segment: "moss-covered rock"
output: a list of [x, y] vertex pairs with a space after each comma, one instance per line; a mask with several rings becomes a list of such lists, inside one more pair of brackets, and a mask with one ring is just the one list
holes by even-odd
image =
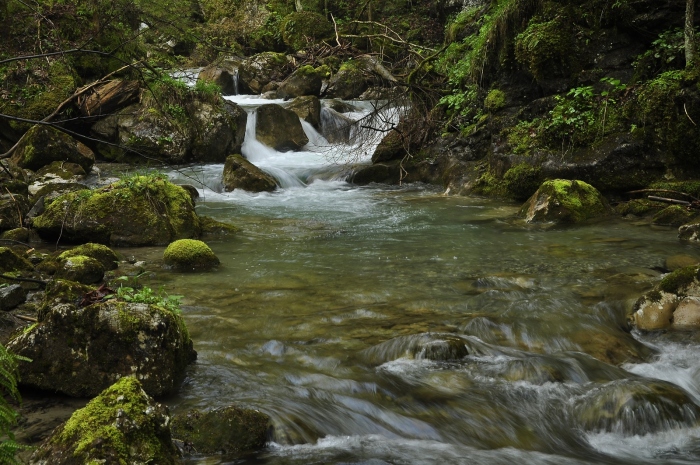
[[105, 245], [93, 243], [86, 243], [61, 253], [58, 258], [60, 260], [65, 260], [74, 256], [85, 256], [93, 258], [99, 262], [105, 270], [112, 270], [118, 267], [119, 258], [115, 252]]
[[322, 76], [310, 65], [300, 67], [282, 82], [277, 90], [279, 97], [284, 98], [292, 98], [304, 96], [319, 96], [321, 91], [322, 83]]
[[30, 169], [35, 171], [55, 161], [65, 161], [78, 164], [86, 171], [90, 170], [95, 161], [94, 153], [85, 145], [66, 134], [50, 126], [36, 125], [26, 133], [12, 156], [12, 161], [22, 168]]
[[680, 300], [676, 294], [665, 292], [659, 292], [658, 290], [649, 292], [643, 296], [636, 302], [632, 319], [632, 323], [639, 329], [645, 331], [651, 331], [665, 329], [672, 325], [674, 312]]
[[665, 208], [654, 215], [652, 219], [652, 224], [674, 226], [678, 227], [689, 222], [693, 218], [697, 215], [680, 205], [672, 205]]
[[288, 73], [287, 68], [288, 62], [284, 54], [272, 52], [264, 52], [246, 59], [241, 64], [239, 70], [240, 93], [260, 94], [264, 86], [273, 81], [281, 81]]
[[24, 218], [30, 210], [30, 205], [27, 195], [8, 193], [9, 192], [0, 193], [0, 232], [8, 230], [22, 227]]
[[199, 454], [212, 454], [221, 453], [234, 456], [255, 451], [263, 448], [270, 434], [272, 427], [270, 417], [256, 410], [242, 408], [235, 406], [229, 406], [206, 412], [193, 410], [181, 415], [175, 415], [172, 420], [171, 429], [173, 438], [191, 446]]
[[238, 154], [234, 154], [227, 158], [222, 175], [222, 179], [224, 190], [229, 191], [240, 189], [252, 192], [272, 192], [277, 188], [277, 184], [274, 178], [261, 170], [247, 160], [242, 156]]
[[8, 230], [0, 234], [0, 239], [10, 241], [14, 241], [26, 243], [30, 242], [36, 239], [35, 234], [32, 230], [22, 227]]
[[336, 98], [344, 100], [354, 99], [358, 97], [369, 87], [369, 83], [366, 77], [361, 64], [355, 61], [350, 61], [345, 63], [341, 66], [336, 74], [332, 76], [325, 94], [328, 98]]
[[30, 271], [34, 268], [30, 262], [16, 253], [11, 249], [7, 247], [0, 247], [0, 272], [25, 271]]
[[526, 200], [536, 192], [543, 180], [543, 176], [540, 168], [526, 163], [520, 163], [507, 170], [503, 177], [504, 187], [508, 196], [516, 200]]
[[[690, 265], [676, 270], [666, 275], [653, 290], [648, 292], [638, 299], [634, 306], [630, 321], [640, 330], [649, 331], [665, 329], [672, 327], [693, 328], [700, 328], [700, 308], [698, 304], [700, 296], [700, 268], [696, 265]], [[684, 306], [680, 306], [681, 302], [685, 302]]]
[[105, 270], [101, 263], [93, 258], [82, 255], [74, 255], [60, 260], [60, 265], [55, 274], [57, 278], [78, 282], [84, 284], [92, 284], [100, 282], [104, 277]]
[[47, 207], [43, 214], [34, 219], [33, 226], [43, 239], [54, 240], [59, 237], [70, 242], [93, 242], [121, 246], [163, 245], [178, 239], [197, 237], [200, 233], [198, 220], [189, 192], [167, 181], [162, 175], [136, 175], [100, 189], [73, 192], [59, 197]]
[[305, 133], [296, 113], [281, 106], [276, 104], [267, 104], [259, 107], [257, 112], [256, 131], [257, 139], [264, 144], [279, 151], [291, 151], [298, 150], [308, 143], [308, 138]]
[[182, 239], [169, 244], [164, 253], [164, 260], [166, 264], [177, 270], [184, 271], [190, 271], [207, 270], [219, 265], [220, 261], [209, 247], [204, 242], [190, 239]]
[[145, 393], [138, 381], [132, 377], [124, 377], [92, 399], [85, 407], [74, 412], [70, 419], [53, 431], [32, 456], [30, 463], [35, 464], [113, 464], [180, 464], [178, 452], [172, 441], [169, 428], [170, 416], [167, 407], [157, 403]]
[[610, 214], [611, 210], [607, 202], [595, 188], [585, 182], [559, 179], [544, 182], [537, 191], [523, 206], [520, 211], [520, 215], [528, 222], [580, 223], [589, 220], [603, 217]]
[[51, 310], [51, 308], [64, 304], [78, 305], [85, 295], [94, 290], [91, 286], [72, 281], [61, 279], [54, 279], [49, 282], [45, 290], [45, 294], [39, 309], [38, 316], [40, 323]]
[[321, 104], [319, 99], [312, 95], [307, 95], [309, 96], [297, 97], [291, 103], [287, 105], [287, 108], [297, 114], [297, 116], [310, 124], [316, 129], [320, 129], [321, 123], [321, 119], [320, 115], [321, 111]]
[[200, 216], [200, 222], [203, 236], [209, 235], [216, 236], [224, 236], [234, 234], [240, 231], [241, 229], [231, 224], [219, 221], [210, 217]]
[[33, 361], [20, 366], [21, 383], [35, 388], [60, 392], [74, 397], [92, 397], [122, 377], [133, 376], [140, 380], [145, 391], [151, 395], [157, 396], [176, 392], [185, 375], [185, 367], [197, 357], [181, 315], [159, 305], [132, 303], [110, 300], [79, 308], [74, 303], [53, 305], [43, 316], [42, 321], [30, 330], [12, 339], [7, 346], [15, 353], [27, 357]]

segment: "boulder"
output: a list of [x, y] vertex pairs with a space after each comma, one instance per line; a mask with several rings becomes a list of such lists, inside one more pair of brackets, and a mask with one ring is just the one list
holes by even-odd
[[275, 179], [255, 166], [238, 153], [227, 157], [223, 172], [222, 179], [225, 191], [232, 191], [236, 189], [241, 189], [252, 192], [270, 192], [275, 190], [277, 186]]
[[278, 95], [282, 98], [292, 98], [304, 96], [319, 96], [321, 91], [322, 81], [322, 76], [310, 65], [300, 67], [282, 82], [277, 90]]
[[182, 116], [186, 121], [178, 123], [174, 118], [167, 118], [145, 105], [134, 105], [122, 110], [119, 114], [105, 118], [91, 127], [93, 136], [121, 145], [117, 147], [105, 144], [97, 145], [101, 155], [108, 159], [119, 161], [136, 157], [143, 162], [139, 154], [169, 163], [182, 163], [194, 161], [213, 162], [223, 162], [228, 154], [239, 150], [244, 137], [247, 115], [237, 104], [225, 101], [215, 104], [202, 100], [195, 100], [184, 108]]
[[575, 400], [574, 416], [584, 431], [599, 432], [612, 432], [626, 436], [642, 435], [677, 428], [695, 426], [700, 410], [689, 395], [682, 389], [670, 383], [657, 380], [648, 380], [642, 379], [621, 380], [608, 383]]
[[173, 444], [169, 428], [170, 416], [167, 407], [154, 401], [142, 388], [139, 382], [133, 377], [124, 377], [100, 393], [83, 408], [75, 411], [65, 423], [56, 428], [32, 455], [29, 463], [33, 465], [47, 464], [64, 465], [87, 464], [153, 464], [174, 465], [180, 463], [178, 450]]
[[101, 263], [93, 258], [81, 255], [74, 255], [60, 260], [60, 266], [54, 275], [58, 278], [78, 282], [84, 284], [92, 284], [100, 282], [104, 277], [105, 270]]
[[273, 81], [281, 81], [287, 74], [288, 61], [284, 54], [272, 52], [264, 52], [243, 60], [239, 69], [239, 80], [240, 92], [243, 94], [260, 94], [264, 86]]
[[170, 266], [179, 271], [201, 271], [210, 269], [219, 265], [220, 261], [209, 247], [203, 241], [188, 239], [181, 239], [169, 244], [165, 250], [163, 255], [165, 264]]
[[394, 131], [389, 131], [382, 139], [372, 156], [372, 163], [384, 162], [403, 158], [407, 155], [406, 146], [402, 132]]
[[304, 96], [295, 98], [286, 108], [296, 113], [298, 117], [310, 124], [316, 129], [320, 129], [321, 119], [320, 115], [321, 109], [321, 104], [319, 99], [313, 95]]
[[0, 247], [0, 272], [27, 271], [33, 270], [32, 264], [27, 260], [16, 253], [11, 249], [7, 247]]
[[296, 113], [281, 106], [276, 104], [267, 104], [259, 107], [257, 111], [256, 132], [257, 139], [262, 143], [279, 151], [293, 151], [299, 149], [308, 143], [308, 138], [305, 133], [298, 117]]
[[47, 206], [44, 212], [33, 220], [33, 226], [42, 238], [53, 241], [60, 237], [69, 242], [94, 242], [119, 246], [165, 245], [177, 239], [197, 237], [199, 233], [199, 224], [190, 195], [186, 190], [169, 182], [159, 175], [137, 175], [95, 190], [83, 190], [62, 195]]
[[344, 100], [348, 100], [357, 98], [369, 87], [369, 83], [362, 66], [357, 60], [352, 60], [343, 64], [335, 75], [331, 77], [325, 96], [329, 98], [336, 98]]
[[105, 270], [113, 270], [117, 268], [119, 260], [115, 252], [105, 245], [93, 243], [86, 243], [61, 253], [58, 257], [59, 262], [75, 256], [84, 256], [92, 258], [98, 261]]
[[365, 185], [373, 183], [382, 183], [391, 184], [396, 183], [400, 180], [401, 172], [398, 161], [386, 163], [380, 163], [364, 166], [357, 169], [349, 178], [349, 182], [359, 185]]
[[228, 69], [214, 65], [211, 65], [204, 68], [200, 73], [197, 79], [199, 81], [205, 81], [213, 83], [220, 87], [222, 95], [235, 95], [237, 91], [234, 74]]
[[680, 205], [672, 205], [665, 208], [654, 215], [652, 219], [652, 224], [659, 225], [663, 225], [679, 227], [691, 221], [696, 215], [692, 212]]
[[330, 143], [349, 143], [350, 141], [351, 130], [355, 122], [355, 121], [329, 107], [323, 107], [321, 110], [321, 133]]
[[44, 313], [40, 322], [8, 343], [8, 348], [18, 355], [28, 357], [33, 362], [20, 365], [20, 376], [24, 385], [40, 389], [53, 391], [76, 397], [92, 397], [124, 376], [133, 376], [140, 380], [148, 395], [159, 396], [176, 392], [185, 375], [185, 369], [197, 356], [181, 315], [159, 305], [122, 302], [114, 299], [79, 308], [73, 303], [56, 304]]
[[674, 312], [678, 304], [678, 297], [676, 294], [663, 292], [653, 292], [653, 291], [644, 295], [635, 305], [635, 310], [632, 317], [632, 322], [639, 330], [650, 331], [669, 328], [672, 325]]
[[55, 161], [76, 163], [82, 167], [86, 172], [90, 170], [96, 160], [92, 151], [85, 145], [68, 135], [50, 126], [42, 125], [35, 125], [24, 136], [17, 147], [12, 157], [12, 161], [20, 167], [35, 171]]
[[21, 242], [26, 243], [32, 242], [38, 239], [35, 232], [27, 228], [22, 227], [8, 230], [0, 234], [0, 239], [4, 239], [4, 240]]
[[609, 215], [612, 211], [607, 202], [595, 188], [585, 182], [557, 179], [544, 182], [537, 191], [521, 208], [519, 215], [525, 218], [528, 223], [541, 222], [572, 223], [579, 223]]
[[673, 313], [673, 327], [680, 328], [700, 328], [700, 297], [696, 296], [689, 296], [691, 297], [686, 297], [678, 303], [678, 305]]
[[14, 284], [0, 288], [0, 311], [9, 311], [22, 303], [26, 300], [27, 292], [18, 284]]
[[173, 439], [188, 445], [199, 454], [213, 454], [222, 453], [228, 456], [236, 456], [262, 449], [267, 441], [272, 429], [272, 425], [270, 417], [256, 410], [242, 408], [235, 406], [229, 406], [205, 412], [197, 410], [191, 410], [184, 414], [174, 416], [171, 425], [171, 430]]
[[691, 241], [695, 242], [700, 240], [700, 234], [699, 236], [700, 228], [700, 223], [689, 223], [679, 227], [678, 237], [680, 240]]
[[79, 109], [84, 116], [93, 116], [108, 115], [139, 101], [141, 90], [138, 81], [111, 80], [94, 87], [87, 94], [83, 94], [78, 100], [77, 105]]
[[345, 113], [354, 112], [358, 111], [358, 108], [351, 104], [338, 99], [328, 99], [324, 101], [324, 106], [330, 108], [339, 113]]

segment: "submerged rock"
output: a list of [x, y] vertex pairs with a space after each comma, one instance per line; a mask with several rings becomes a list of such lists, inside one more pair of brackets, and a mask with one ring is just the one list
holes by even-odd
[[237, 455], [262, 449], [269, 438], [272, 427], [270, 417], [256, 410], [242, 408], [235, 406], [229, 406], [206, 412], [191, 410], [185, 414], [173, 416], [171, 428], [173, 439], [182, 442], [193, 449], [199, 454], [212, 454], [221, 453], [229, 455]]
[[576, 401], [575, 415], [584, 430], [596, 432], [600, 431], [617, 433], [626, 436], [642, 435], [676, 428], [697, 426], [700, 409], [684, 390], [672, 384], [663, 381], [643, 380], [614, 381], [600, 388], [595, 389], [585, 396]]
[[94, 464], [155, 464], [172, 465], [180, 463], [178, 452], [172, 441], [169, 428], [170, 416], [167, 407], [156, 402], [144, 392], [139, 382], [134, 377], [124, 377], [92, 399], [85, 407], [74, 412], [70, 419], [53, 431], [31, 457], [30, 464], [35, 465], [53, 464], [57, 465]]
[[158, 305], [122, 302], [110, 300], [80, 308], [73, 303], [55, 304], [43, 315], [40, 322], [9, 342], [8, 348], [17, 354], [29, 358], [33, 362], [21, 364], [20, 373], [22, 384], [40, 389], [59, 392], [76, 397], [92, 397], [124, 376], [134, 376], [138, 378], [149, 395], [158, 396], [176, 392], [185, 375], [185, 367], [197, 357], [181, 315]]
[[256, 131], [257, 139], [264, 144], [279, 151], [293, 151], [298, 150], [308, 143], [308, 138], [305, 133], [296, 113], [281, 106], [276, 104], [267, 104], [259, 107], [257, 113]]
[[157, 175], [130, 177], [100, 189], [77, 191], [60, 196], [45, 209], [44, 213], [34, 219], [33, 226], [44, 240], [54, 240], [59, 237], [70, 242], [94, 242], [122, 246], [164, 245], [178, 239], [197, 237], [200, 233], [198, 220], [189, 192]]
[[537, 222], [580, 223], [589, 220], [603, 217], [610, 214], [611, 210], [607, 202], [595, 188], [584, 182], [558, 179], [544, 182], [537, 191], [521, 208], [520, 215], [524, 217], [528, 223]]
[[65, 161], [78, 164], [86, 171], [90, 170], [95, 161], [95, 156], [89, 148], [80, 142], [66, 134], [50, 126], [36, 125], [29, 130], [19, 144], [12, 157], [12, 161], [21, 167], [35, 171], [56, 161]]
[[210, 269], [219, 265], [220, 261], [209, 247], [203, 241], [188, 239], [182, 239], [169, 244], [164, 253], [164, 262], [168, 265], [179, 271], [202, 271]]
[[222, 179], [224, 190], [229, 192], [237, 189], [241, 189], [252, 192], [269, 192], [274, 191], [277, 187], [275, 179], [252, 164], [241, 155], [237, 154], [227, 157], [223, 172]]

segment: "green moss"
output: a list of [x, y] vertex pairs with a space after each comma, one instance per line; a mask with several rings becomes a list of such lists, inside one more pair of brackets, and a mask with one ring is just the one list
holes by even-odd
[[212, 218], [204, 216], [200, 216], [199, 219], [203, 235], [230, 235], [239, 232], [239, 228], [233, 225], [227, 223], [221, 222]]
[[662, 296], [661, 292], [657, 290], [652, 290], [654, 291], [649, 291], [645, 296], [645, 297], [648, 301], [653, 303], [661, 301], [662, 297]]
[[665, 208], [653, 216], [652, 224], [676, 226], [680, 226], [689, 222], [697, 215], [687, 209], [687, 208], [680, 205], [672, 205]]
[[165, 263], [174, 267], [180, 270], [197, 270], [210, 268], [219, 264], [219, 260], [210, 248], [204, 242], [190, 239], [182, 239], [174, 242], [169, 245], [164, 252], [164, 257]]
[[561, 15], [549, 21], [538, 21], [536, 17], [531, 20], [526, 29], [515, 38], [515, 59], [520, 63], [539, 81], [549, 78], [554, 74], [566, 75], [569, 67], [569, 61], [572, 55], [571, 46], [573, 42], [568, 24]]
[[512, 167], [504, 174], [503, 179], [505, 184], [505, 188], [511, 198], [518, 200], [525, 200], [535, 193], [539, 187], [543, 177], [541, 172], [541, 168], [525, 163], [521, 163]]
[[502, 91], [498, 89], [491, 89], [484, 100], [484, 108], [491, 112], [495, 112], [501, 109], [505, 106], [506, 100], [506, 94]]
[[[63, 426], [61, 430], [50, 439], [51, 443], [72, 451], [73, 457], [83, 463], [102, 463], [102, 453], [109, 451], [110, 463], [126, 464], [131, 462], [136, 458], [139, 463], [172, 463], [172, 444], [164, 443], [160, 426], [148, 415], [154, 408], [138, 382], [134, 377], [124, 377], [92, 400], [82, 409], [77, 410]], [[130, 425], [139, 426], [135, 428]]]
[[105, 270], [112, 270], [118, 267], [118, 258], [115, 252], [105, 245], [93, 243], [87, 243], [66, 251], [59, 255], [58, 260], [62, 261], [74, 256], [87, 256], [99, 261]]
[[661, 209], [659, 203], [646, 199], [634, 199], [627, 202], [623, 202], [616, 207], [618, 213], [624, 216], [630, 214], [641, 217]]
[[534, 218], [527, 218], [531, 221], [556, 221], [566, 223], [579, 223], [594, 218], [606, 215], [610, 211], [607, 203], [598, 190], [583, 181], [557, 179], [544, 182], [537, 191], [537, 198], [532, 200], [539, 203], [543, 198], [548, 198], [549, 208], [540, 210], [531, 210], [532, 202], [528, 202], [521, 211], [524, 217], [534, 213]]
[[688, 266], [690, 267], [681, 268], [672, 272], [663, 278], [659, 285], [659, 290], [669, 293], [678, 293], [691, 284], [698, 278], [699, 269], [694, 266]]
[[31, 263], [16, 253], [11, 249], [7, 247], [0, 247], [0, 272], [26, 271], [33, 270], [33, 267]]

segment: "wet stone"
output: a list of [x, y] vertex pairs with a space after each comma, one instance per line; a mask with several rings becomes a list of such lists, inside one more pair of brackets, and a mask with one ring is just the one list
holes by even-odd
[[5, 311], [11, 310], [22, 303], [26, 300], [27, 291], [17, 284], [13, 284], [5, 287], [0, 287], [0, 310]]

